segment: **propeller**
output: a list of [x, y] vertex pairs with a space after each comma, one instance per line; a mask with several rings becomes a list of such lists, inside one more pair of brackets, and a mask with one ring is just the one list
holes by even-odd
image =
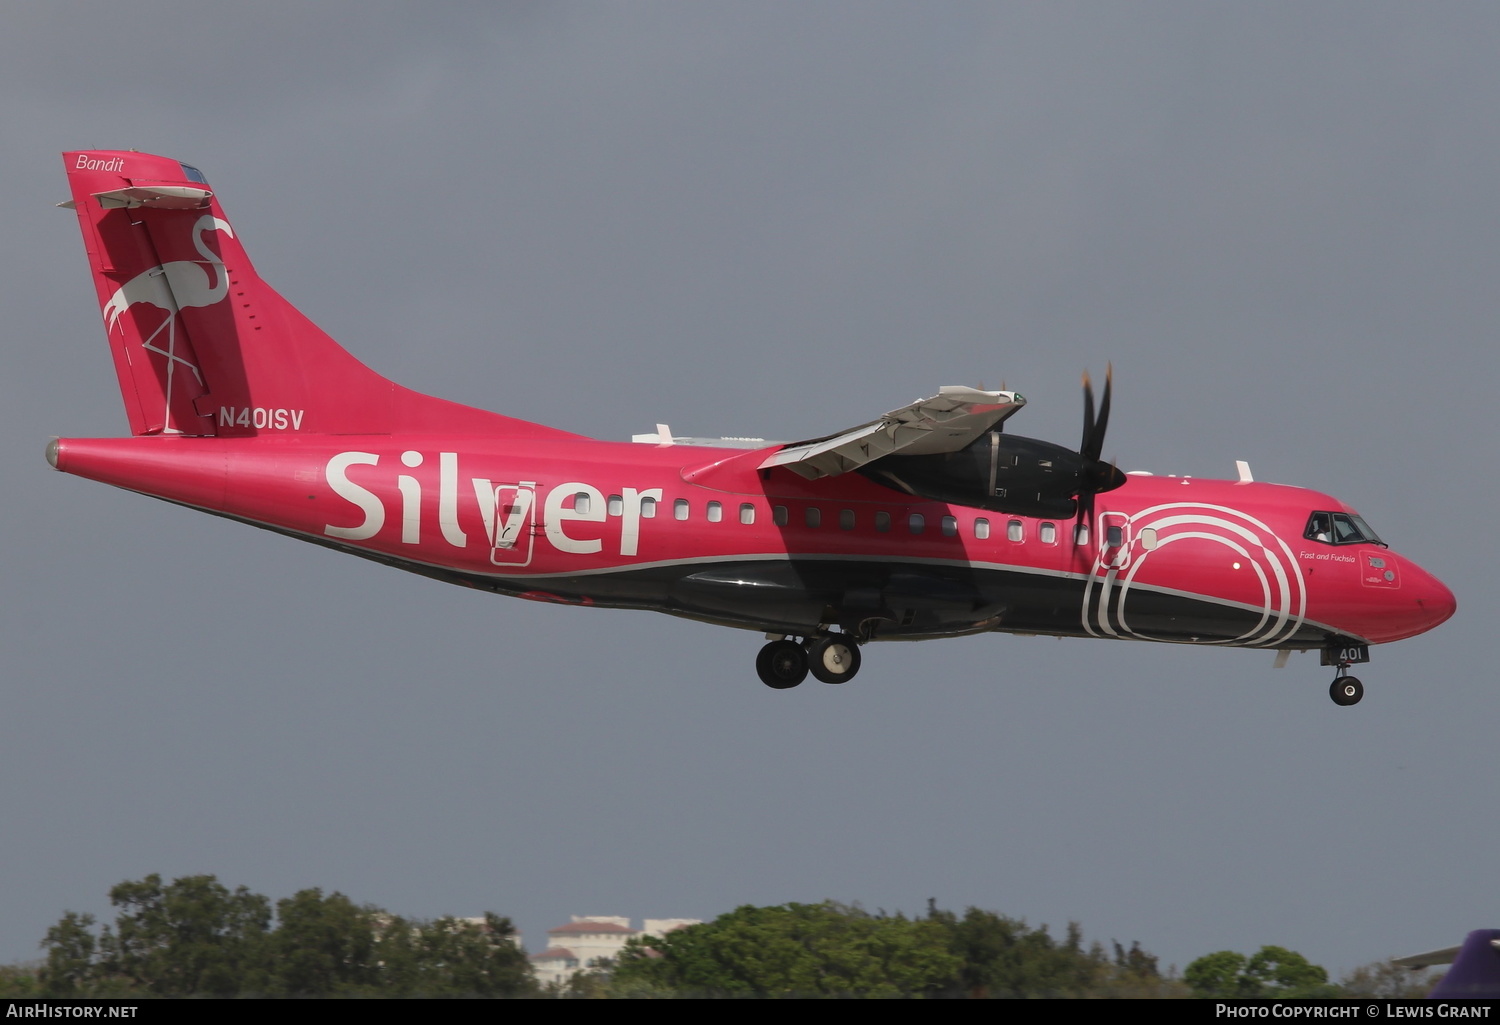
[[1081, 459], [1078, 490], [1079, 516], [1093, 523], [1094, 495], [1118, 488], [1125, 482], [1125, 477], [1114, 464], [1102, 462], [1102, 450], [1110, 413], [1112, 386], [1112, 365], [1108, 365], [1102, 399], [1099, 403], [1097, 417], [1091, 379], [1087, 372], [1083, 373], [1084, 407], [1084, 427], [1079, 449]]

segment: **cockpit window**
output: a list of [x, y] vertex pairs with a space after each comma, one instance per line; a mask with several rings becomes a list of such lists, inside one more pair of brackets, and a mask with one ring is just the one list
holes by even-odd
[[1361, 543], [1371, 543], [1387, 547], [1362, 518], [1355, 514], [1336, 512], [1319, 512], [1311, 513], [1304, 536], [1308, 539], [1332, 545], [1343, 545]]
[[181, 164], [184, 175], [187, 180], [206, 185], [207, 181], [206, 178], [200, 170], [195, 167], [185, 164]]

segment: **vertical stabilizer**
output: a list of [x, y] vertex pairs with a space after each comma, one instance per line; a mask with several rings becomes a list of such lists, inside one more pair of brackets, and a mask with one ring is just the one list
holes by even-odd
[[1448, 973], [1429, 995], [1436, 999], [1475, 998], [1495, 999], [1500, 996], [1500, 929], [1482, 929], [1469, 932]]
[[565, 432], [413, 392], [385, 379], [358, 361], [259, 278], [203, 173], [170, 158], [125, 151], [80, 151], [63, 154], [75, 208], [77, 212], [132, 433], [138, 435], [240, 436], [302, 434], [470, 433], [546, 437], [572, 437]]

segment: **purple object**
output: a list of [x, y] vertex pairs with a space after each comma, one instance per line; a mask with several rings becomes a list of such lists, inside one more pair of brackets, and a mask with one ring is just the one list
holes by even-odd
[[1481, 929], [1470, 932], [1461, 947], [1452, 967], [1430, 994], [1430, 998], [1500, 998], [1500, 929]]

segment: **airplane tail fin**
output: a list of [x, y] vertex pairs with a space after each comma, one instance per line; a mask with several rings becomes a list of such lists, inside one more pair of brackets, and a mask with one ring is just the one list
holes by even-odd
[[77, 212], [132, 433], [138, 435], [248, 436], [271, 434], [475, 433], [568, 438], [568, 433], [417, 393], [391, 382], [363, 365], [259, 278], [203, 173], [170, 158], [125, 151], [76, 151], [63, 154], [73, 200], [64, 204]]
[[1432, 991], [1430, 997], [1440, 999], [1467, 998], [1500, 998], [1500, 930], [1482, 929], [1469, 932], [1453, 961], [1450, 970]]

